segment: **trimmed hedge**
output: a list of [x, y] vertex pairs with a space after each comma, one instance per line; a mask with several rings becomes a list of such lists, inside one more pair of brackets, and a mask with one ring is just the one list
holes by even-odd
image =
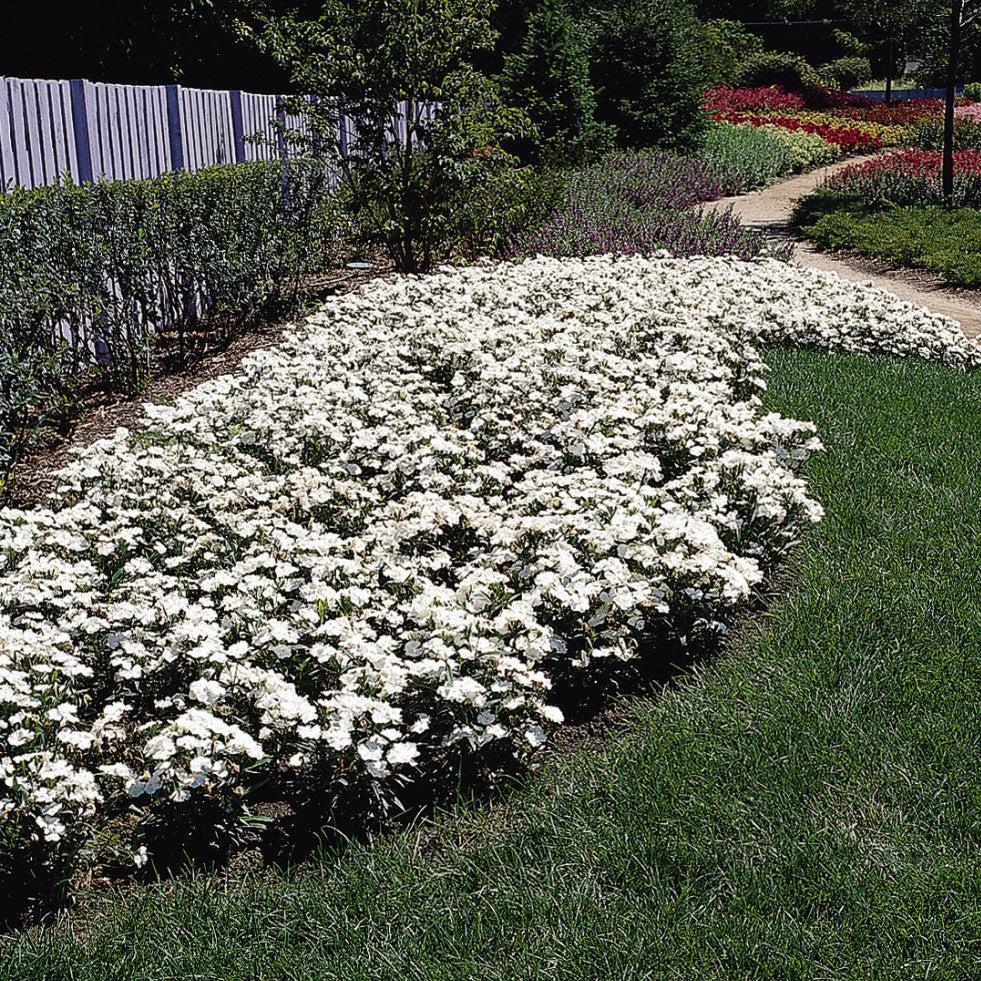
[[109, 391], [134, 392], [148, 381], [154, 349], [187, 362], [207, 344], [221, 343], [240, 324], [273, 306], [288, 306], [295, 300], [301, 276], [322, 267], [338, 242], [339, 222], [325, 165], [314, 160], [213, 167], [194, 173], [174, 173], [156, 179], [59, 186], [0, 194], [0, 287], [0, 485], [20, 451], [43, 424], [74, 402], [85, 387], [97, 383]]

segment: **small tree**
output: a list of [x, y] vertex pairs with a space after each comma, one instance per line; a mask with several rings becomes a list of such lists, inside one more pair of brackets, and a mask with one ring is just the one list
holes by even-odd
[[310, 17], [262, 15], [257, 40], [290, 74], [295, 90], [317, 97], [314, 104], [298, 106], [311, 120], [316, 139], [334, 147], [342, 174], [342, 191], [367, 243], [384, 245], [400, 271], [423, 271], [477, 237], [493, 239], [500, 231], [510, 193], [521, 179], [517, 159], [501, 149], [501, 142], [521, 136], [529, 128], [526, 114], [503, 105], [497, 84], [471, 67], [474, 53], [492, 46], [496, 36], [490, 26], [491, 5], [480, 0], [323, 0], [319, 14]]
[[598, 157], [612, 146], [613, 130], [596, 120], [597, 104], [585, 42], [585, 31], [574, 20], [565, 0], [544, 0], [528, 19], [526, 34], [518, 50], [505, 58], [501, 81], [506, 98], [527, 111], [535, 127], [535, 138], [524, 141], [520, 148], [523, 157], [534, 161], [561, 164], [579, 164]]
[[593, 77], [598, 93], [600, 119], [616, 127], [621, 146], [682, 146], [694, 141], [706, 125], [707, 118], [700, 103], [705, 89], [711, 84], [707, 35], [689, 0], [604, 0], [587, 10], [593, 39], [590, 54]]

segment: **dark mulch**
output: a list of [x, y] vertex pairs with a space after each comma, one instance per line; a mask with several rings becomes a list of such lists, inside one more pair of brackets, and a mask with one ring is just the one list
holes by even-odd
[[301, 307], [287, 319], [249, 324], [235, 332], [224, 342], [189, 364], [168, 367], [162, 362], [147, 386], [136, 395], [123, 395], [94, 388], [84, 394], [68, 417], [63, 418], [44, 433], [38, 445], [15, 465], [4, 493], [5, 503], [27, 508], [39, 504], [55, 489], [55, 472], [70, 461], [75, 450], [114, 433], [117, 428], [138, 428], [142, 422], [144, 403], [167, 402], [203, 382], [235, 370], [245, 356], [254, 351], [275, 346], [296, 322], [323, 300], [352, 291], [370, 280], [393, 272], [390, 263], [378, 262], [369, 270], [333, 269], [311, 278], [303, 284]]

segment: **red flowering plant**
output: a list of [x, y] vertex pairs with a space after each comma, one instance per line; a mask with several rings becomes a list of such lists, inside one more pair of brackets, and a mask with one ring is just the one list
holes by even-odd
[[738, 111], [783, 111], [801, 109], [805, 106], [804, 98], [795, 93], [788, 93], [778, 85], [764, 87], [737, 87], [719, 86], [709, 90], [703, 98], [703, 104], [710, 113]]
[[714, 120], [735, 123], [749, 123], [754, 126], [775, 125], [788, 130], [815, 134], [838, 146], [847, 152], [861, 152], [883, 148], [885, 144], [881, 136], [847, 125], [836, 125], [793, 116], [779, 115], [763, 115], [745, 112], [717, 112], [713, 114]]
[[[846, 167], [826, 180], [824, 187], [828, 190], [854, 195], [870, 203], [923, 204], [938, 204], [943, 202], [941, 182], [942, 153], [938, 151], [911, 149], [891, 153]], [[955, 206], [981, 208], [981, 151], [962, 151], [954, 153], [954, 195], [953, 202]]]

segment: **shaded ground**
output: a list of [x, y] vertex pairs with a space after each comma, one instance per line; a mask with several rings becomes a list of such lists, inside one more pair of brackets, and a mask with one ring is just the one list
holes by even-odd
[[[888, 290], [897, 296], [958, 321], [967, 336], [981, 336], [981, 295], [974, 291], [952, 289], [940, 278], [924, 272], [904, 268], [896, 269], [886, 264], [860, 258], [831, 255], [819, 251], [804, 241], [796, 240], [791, 261], [799, 265], [835, 273], [847, 280], [859, 282], [871, 281], [874, 285]], [[790, 219], [795, 203], [820, 186], [827, 176], [854, 162], [855, 157], [781, 181], [762, 190], [709, 202], [704, 207], [707, 211], [730, 207], [743, 224], [780, 238], [793, 238]]]

